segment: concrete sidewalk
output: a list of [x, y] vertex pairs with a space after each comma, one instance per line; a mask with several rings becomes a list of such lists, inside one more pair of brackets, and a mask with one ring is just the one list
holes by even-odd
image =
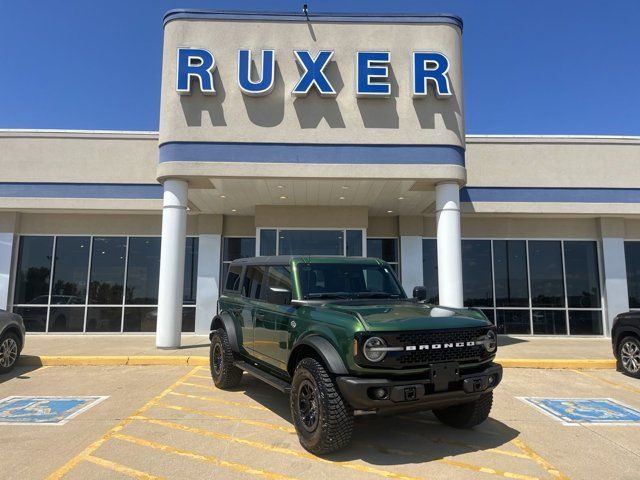
[[[155, 335], [28, 335], [21, 363], [35, 365], [39, 364], [58, 365], [70, 364], [77, 365], [102, 364], [123, 365], [166, 364], [177, 365], [181, 364], [208, 365], [209, 341], [207, 336], [187, 335], [182, 336], [182, 347], [174, 350], [160, 350], [155, 348]], [[500, 336], [498, 359], [505, 367], [540, 368], [614, 368], [615, 364], [612, 354], [610, 339], [602, 338], [520, 337]]]

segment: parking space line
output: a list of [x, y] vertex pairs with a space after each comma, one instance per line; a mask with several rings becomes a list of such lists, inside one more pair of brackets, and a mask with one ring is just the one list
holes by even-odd
[[527, 454], [537, 463], [548, 473], [554, 477], [561, 480], [568, 480], [568, 477], [562, 473], [529, 447], [528, 445], [518, 438], [516, 438], [511, 441], [515, 445], [522, 451]]
[[213, 412], [196, 409], [188, 407], [167, 404], [162, 402], [158, 402], [157, 405], [165, 408], [192, 413], [222, 420], [234, 421], [252, 426], [256, 426], [268, 429], [286, 432], [287, 433], [295, 433], [295, 429], [292, 427], [281, 426], [265, 422], [255, 420], [251, 420], [227, 415], [219, 414]]
[[87, 461], [108, 469], [140, 480], [164, 480], [164, 477], [158, 476], [132, 468], [118, 463], [107, 460], [103, 458], [92, 455], [88, 455], [85, 459]]
[[212, 379], [213, 378], [209, 375], [210, 376], [200, 375], [193, 375], [192, 379], [193, 378], [197, 378], [206, 379], [211, 381]]
[[248, 474], [260, 476], [275, 480], [295, 480], [294, 478], [276, 473], [254, 468], [249, 466], [220, 459], [210, 455], [205, 455], [194, 452], [183, 450], [167, 445], [129, 435], [119, 433], [115, 433], [112, 437], [130, 443], [154, 449], [191, 459], [201, 461], [218, 466]]
[[242, 408], [246, 408], [258, 410], [263, 411], [271, 411], [265, 407], [257, 405], [252, 405], [247, 403], [243, 403], [226, 400], [208, 396], [201, 396], [172, 391], [168, 394], [176, 396], [180, 396], [188, 398], [201, 400], [205, 401], [233, 406]]
[[570, 370], [573, 372], [585, 376], [589, 378], [594, 379], [606, 384], [635, 393], [640, 393], [640, 389], [629, 386], [599, 377], [598, 376], [581, 371], [577, 370]]
[[302, 452], [286, 448], [232, 436], [218, 432], [189, 426], [167, 421], [147, 417], [140, 415], [134, 419], [149, 423], [181, 431], [188, 432], [221, 440], [240, 444], [263, 450], [332, 465], [365, 473], [377, 475], [387, 478], [392, 478], [402, 480], [422, 480], [422, 479], [363, 465], [346, 462], [337, 462], [322, 458], [306, 452]]
[[218, 391], [220, 390], [212, 386], [208, 385], [201, 384], [197, 383], [186, 382], [182, 384], [185, 385], [199, 388], [204, 389], [211, 391]]
[[48, 480], [59, 480], [67, 474], [87, 457], [92, 454], [111, 437], [125, 426], [133, 421], [134, 417], [145, 412], [161, 399], [171, 392], [173, 388], [177, 387], [181, 383], [197, 372], [202, 367], [195, 367], [186, 374], [181, 377], [175, 382], [137, 410], [131, 415], [125, 418], [101, 437], [92, 443], [81, 452], [69, 460], [63, 465], [47, 477]]

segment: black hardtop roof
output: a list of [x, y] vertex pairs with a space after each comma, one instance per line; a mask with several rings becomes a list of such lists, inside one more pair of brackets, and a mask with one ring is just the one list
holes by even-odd
[[292, 260], [296, 260], [307, 263], [316, 260], [323, 262], [330, 260], [334, 260], [338, 262], [361, 263], [379, 263], [378, 259], [363, 257], [326, 256], [291, 255], [281, 255], [277, 256], [267, 256], [249, 257], [233, 260], [230, 264], [239, 265], [283, 265], [290, 264]]

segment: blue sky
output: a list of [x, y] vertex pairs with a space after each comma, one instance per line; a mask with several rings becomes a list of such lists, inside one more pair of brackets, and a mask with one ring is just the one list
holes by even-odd
[[[456, 13], [465, 21], [463, 41], [467, 133], [522, 134], [591, 134], [640, 135], [640, 1], [553, 0], [519, 1], [515, 0], [321, 1], [307, 0], [311, 12], [369, 12]], [[103, 1], [71, 0], [0, 0], [0, 128], [29, 128], [158, 130], [163, 13], [174, 8], [225, 9], [299, 11], [302, 1], [227, 1], [113, 0]]]

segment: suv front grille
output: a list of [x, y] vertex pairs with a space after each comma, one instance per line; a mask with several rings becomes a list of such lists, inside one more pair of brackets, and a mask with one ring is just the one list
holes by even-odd
[[[393, 343], [403, 347], [412, 346], [418, 347], [415, 351], [398, 352], [395, 361], [403, 366], [428, 364], [437, 362], [456, 361], [461, 362], [479, 360], [488, 355], [483, 345], [468, 346], [466, 342], [471, 342], [487, 332], [486, 328], [478, 329], [446, 330], [435, 331], [402, 333], [397, 335]], [[435, 349], [431, 348], [424, 350], [419, 349], [419, 345], [440, 345], [441, 347]], [[451, 347], [445, 348], [445, 345], [454, 345]], [[456, 346], [462, 344], [465, 346]]]

